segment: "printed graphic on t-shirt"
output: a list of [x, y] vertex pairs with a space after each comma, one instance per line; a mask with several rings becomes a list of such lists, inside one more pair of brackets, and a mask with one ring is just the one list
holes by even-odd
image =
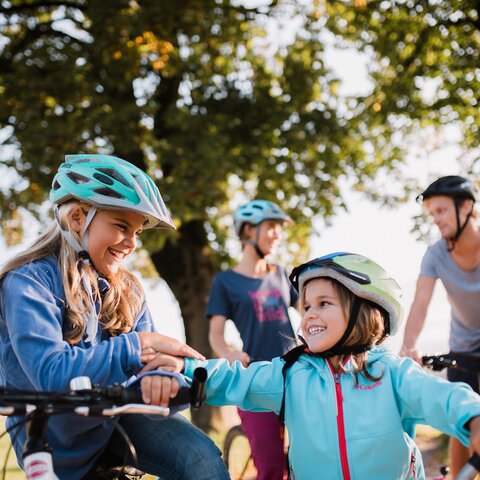
[[260, 323], [275, 321], [287, 321], [287, 316], [283, 304], [281, 293], [275, 289], [264, 289], [266, 290], [254, 291], [247, 291], [252, 301], [257, 318]]

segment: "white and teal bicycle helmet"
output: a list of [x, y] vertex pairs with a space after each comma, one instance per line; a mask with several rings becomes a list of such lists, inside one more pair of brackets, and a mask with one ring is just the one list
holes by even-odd
[[174, 224], [157, 187], [150, 177], [144, 172], [130, 163], [114, 156], [95, 154], [80, 154], [76, 155], [67, 155], [64, 162], [60, 167], [53, 180], [50, 198], [55, 205], [59, 205], [71, 199], [76, 199], [99, 208], [124, 209], [144, 215], [146, 219], [145, 228], [157, 227], [162, 228], [175, 229]]

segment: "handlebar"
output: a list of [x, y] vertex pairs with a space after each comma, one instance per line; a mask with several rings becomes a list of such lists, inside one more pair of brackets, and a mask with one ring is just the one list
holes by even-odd
[[456, 480], [474, 480], [480, 472], [480, 458], [475, 452], [468, 462], [457, 475]]
[[[130, 388], [117, 384], [104, 388], [94, 387], [90, 389], [74, 390], [63, 392], [47, 391], [43, 392], [33, 391], [25, 391], [0, 388], [0, 415], [24, 415], [36, 410], [41, 409], [47, 413], [60, 412], [72, 412], [82, 415], [112, 416], [120, 414], [135, 413], [169, 415], [170, 408], [144, 404], [140, 389]], [[207, 371], [200, 366], [194, 372], [191, 385], [187, 387], [181, 387], [175, 397], [170, 399], [169, 407], [189, 404], [195, 408], [199, 408], [203, 403], [205, 396], [205, 384], [207, 377]]]
[[435, 371], [439, 371], [446, 368], [452, 368], [471, 372], [475, 373], [480, 372], [480, 353], [456, 352], [452, 352], [445, 354], [439, 354], [422, 356], [422, 361], [423, 365]]

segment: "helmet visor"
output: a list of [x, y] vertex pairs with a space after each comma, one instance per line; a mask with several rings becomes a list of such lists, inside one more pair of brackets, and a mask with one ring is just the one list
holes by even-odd
[[354, 281], [362, 285], [371, 284], [371, 279], [367, 274], [353, 270], [345, 268], [334, 261], [334, 258], [342, 254], [336, 254], [315, 259], [298, 266], [293, 269], [289, 277], [290, 281], [298, 292], [299, 278], [301, 274], [309, 270], [319, 268], [329, 268]]

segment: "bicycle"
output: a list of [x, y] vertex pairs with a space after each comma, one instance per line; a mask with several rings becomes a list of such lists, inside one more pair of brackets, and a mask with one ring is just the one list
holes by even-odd
[[[222, 456], [232, 480], [255, 480], [257, 476], [257, 471], [255, 467], [248, 439], [243, 429], [241, 424], [233, 426], [228, 430], [224, 440]], [[287, 458], [284, 459], [287, 463]]]
[[229, 429], [225, 437], [223, 448], [223, 458], [232, 480], [253, 480], [257, 477], [257, 472], [253, 462], [249, 442], [245, 434], [241, 425], [236, 425]]
[[[11, 390], [0, 387], [0, 415], [10, 416], [15, 415], [24, 415], [27, 426], [27, 439], [22, 456], [27, 480], [59, 480], [53, 469], [51, 449], [43, 435], [44, 430], [51, 415], [58, 413], [74, 413], [85, 416], [99, 416], [112, 417], [118, 415], [139, 413], [149, 415], [158, 415], [167, 416], [170, 412], [170, 407], [190, 405], [194, 408], [200, 408], [205, 397], [205, 383], [208, 375], [204, 368], [196, 368], [191, 384], [181, 387], [176, 397], [170, 400], [169, 407], [146, 405], [142, 400], [140, 390], [126, 387], [116, 384], [103, 388], [92, 386], [88, 377], [78, 377], [71, 382], [71, 390], [64, 392], [46, 392]], [[95, 474], [98, 480], [124, 480], [132, 478], [138, 479], [145, 474], [133, 466], [127, 465], [126, 460], [123, 465], [111, 467], [100, 467]], [[125, 433], [120, 431], [124, 437], [131, 455], [136, 460], [135, 450]]]
[[[480, 376], [480, 353], [455, 352], [451, 352], [446, 354], [442, 354], [426, 355], [422, 356], [422, 365], [437, 372], [447, 368], [451, 368], [476, 373]], [[457, 480], [473, 480], [479, 478], [480, 466], [480, 457], [474, 454], [466, 465], [457, 476]], [[440, 468], [441, 477], [436, 478], [435, 480], [444, 480], [449, 471], [445, 465]]]

